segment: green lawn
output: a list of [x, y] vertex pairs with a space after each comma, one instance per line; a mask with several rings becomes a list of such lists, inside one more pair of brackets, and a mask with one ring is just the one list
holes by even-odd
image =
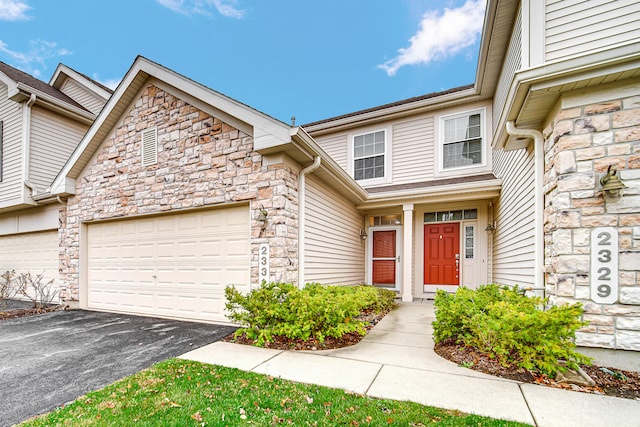
[[517, 426], [522, 424], [497, 420], [424, 406], [415, 403], [375, 399], [325, 387], [302, 384], [228, 368], [175, 359], [171, 359], [144, 371], [81, 397], [71, 404], [41, 417], [25, 422], [21, 426], [234, 426], [254, 425], [259, 426], [283, 425], [306, 426], [385, 426], [389, 425], [416, 426], [436, 425], [455, 426]]

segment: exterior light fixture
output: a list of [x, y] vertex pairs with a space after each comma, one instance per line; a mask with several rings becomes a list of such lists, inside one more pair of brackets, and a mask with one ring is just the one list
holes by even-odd
[[485, 229], [486, 232], [490, 233], [496, 230], [496, 225], [495, 221], [492, 223], [488, 224], [486, 228]]
[[366, 240], [367, 236], [368, 236], [365, 230], [364, 229], [360, 229], [359, 236], [360, 234], [360, 237], [363, 241]]
[[266, 225], [268, 214], [267, 210], [262, 206], [264, 205], [260, 205], [259, 215], [258, 216], [257, 220], [260, 224], [261, 222], [261, 227], [264, 229]]
[[617, 171], [613, 165], [609, 165], [607, 172], [600, 180], [601, 187], [603, 194], [606, 203], [616, 202], [622, 198], [623, 194], [623, 190], [628, 187], [623, 183], [617, 174]]

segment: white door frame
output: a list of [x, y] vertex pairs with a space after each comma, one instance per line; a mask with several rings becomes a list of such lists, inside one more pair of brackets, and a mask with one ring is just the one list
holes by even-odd
[[402, 225], [396, 226], [370, 226], [369, 230], [367, 262], [367, 283], [372, 284], [373, 286], [372, 275], [373, 249], [373, 235], [375, 231], [387, 231], [392, 230], [396, 232], [396, 270], [395, 287], [386, 289], [397, 291], [401, 291], [402, 265]]

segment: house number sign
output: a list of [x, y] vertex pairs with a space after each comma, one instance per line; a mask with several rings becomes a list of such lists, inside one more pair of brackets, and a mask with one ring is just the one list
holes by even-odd
[[595, 302], [601, 304], [612, 304], [616, 302], [618, 297], [618, 262], [619, 258], [618, 235], [617, 229], [610, 227], [600, 227], [592, 230], [591, 237], [591, 284], [590, 282], [591, 299]]
[[269, 269], [270, 263], [270, 248], [268, 243], [261, 243], [259, 246], [259, 270], [258, 277], [260, 285], [264, 281], [268, 283], [269, 281], [270, 273]]

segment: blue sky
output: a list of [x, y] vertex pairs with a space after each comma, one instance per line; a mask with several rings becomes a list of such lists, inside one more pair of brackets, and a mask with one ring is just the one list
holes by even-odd
[[102, 2], [87, 0], [0, 0], [0, 60], [48, 82], [57, 65], [61, 62], [111, 87], [115, 87], [139, 54], [287, 123], [293, 115], [301, 124], [474, 82], [485, 0], [112, 0]]

